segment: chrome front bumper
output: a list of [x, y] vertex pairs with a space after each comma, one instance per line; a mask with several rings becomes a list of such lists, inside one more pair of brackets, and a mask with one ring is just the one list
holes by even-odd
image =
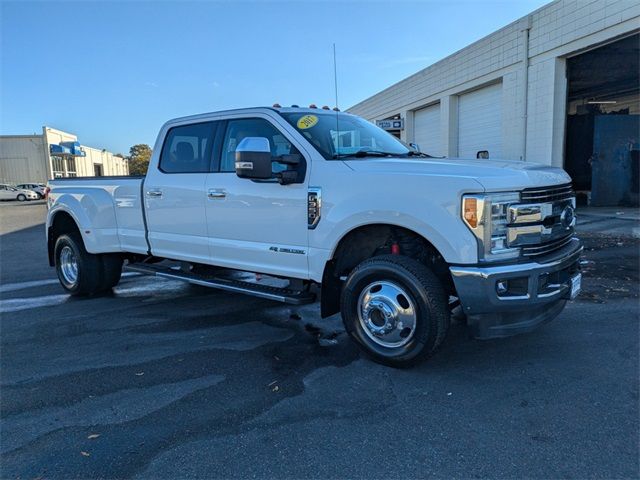
[[531, 331], [539, 325], [555, 318], [562, 310], [571, 292], [571, 280], [579, 271], [579, 261], [582, 250], [581, 242], [575, 238], [544, 263], [533, 262], [498, 266], [451, 266], [450, 270], [463, 310], [476, 337], [481, 338], [498, 338]]

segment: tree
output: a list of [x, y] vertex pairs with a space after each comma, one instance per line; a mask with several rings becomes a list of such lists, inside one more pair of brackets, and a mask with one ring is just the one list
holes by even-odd
[[146, 144], [136, 144], [130, 148], [128, 160], [129, 160], [129, 175], [145, 175], [147, 171], [150, 159], [152, 154], [152, 150], [150, 146]]

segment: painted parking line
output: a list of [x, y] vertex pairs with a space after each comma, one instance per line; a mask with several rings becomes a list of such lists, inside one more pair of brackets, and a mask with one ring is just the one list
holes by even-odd
[[[185, 290], [187, 284], [176, 280], [172, 280], [149, 278], [149, 281], [134, 282], [118, 286], [113, 289], [117, 297], [129, 297], [152, 296], [156, 298], [160, 298], [174, 295], [178, 292]], [[72, 297], [69, 294], [64, 293], [57, 294], [5, 299], [0, 299], [0, 314], [57, 305], [61, 304]], [[13, 291], [41, 286], [54, 283], [59, 283], [57, 279], [46, 280], [9, 284], [2, 286], [0, 292], [7, 291]], [[123, 273], [123, 277], [140, 276], [144, 275], [134, 272]]]
[[[56, 279], [47, 279], [41, 280], [4, 284], [6, 285], [0, 285], [0, 293], [4, 293], [37, 287], [49, 285], [58, 284], [60, 280]], [[122, 274], [122, 277], [126, 277], [137, 276], [142, 275], [135, 272], [127, 272]]]
[[69, 294], [57, 294], [55, 295], [50, 295], [27, 298], [5, 299], [0, 301], [0, 313], [4, 313], [13, 312], [47, 306], [58, 305], [69, 299]]
[[29, 281], [25, 282], [13, 283], [2, 285], [0, 287], [0, 293], [5, 293], [24, 289], [42, 286], [59, 283], [58, 279], [49, 279], [45, 280]]

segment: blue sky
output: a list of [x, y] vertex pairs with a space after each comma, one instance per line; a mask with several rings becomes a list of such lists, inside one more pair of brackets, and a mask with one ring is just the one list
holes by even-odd
[[135, 143], [153, 143], [159, 126], [172, 117], [231, 108], [271, 104], [334, 105], [332, 43], [336, 42], [340, 106], [344, 109], [435, 62], [547, 3], [540, 0], [465, 1], [307, 2], [177, 2], [109, 2], [0, 1], [0, 134], [26, 134], [40, 131], [43, 125], [74, 132], [83, 144], [124, 153]]

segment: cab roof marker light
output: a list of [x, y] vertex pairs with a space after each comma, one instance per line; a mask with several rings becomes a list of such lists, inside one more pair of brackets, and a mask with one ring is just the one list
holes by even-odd
[[275, 108], [281, 108], [281, 105], [278, 103], [274, 103], [272, 107]]
[[299, 105], [293, 104], [292, 103], [291, 108], [299, 108]]
[[326, 110], [330, 110], [330, 107], [326, 105], [325, 105], [321, 107], [323, 108], [321, 109]]
[[317, 109], [318, 107], [314, 104], [310, 104], [309, 107], [311, 109]]
[[340, 109], [338, 107], [334, 107], [333, 110], [333, 111], [340, 112]]

